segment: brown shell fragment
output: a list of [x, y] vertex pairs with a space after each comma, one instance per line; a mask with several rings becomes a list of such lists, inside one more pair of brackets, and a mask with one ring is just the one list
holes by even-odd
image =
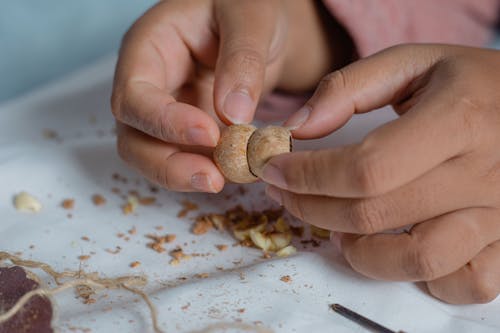
[[[0, 323], [0, 333], [50, 333], [54, 332], [52, 325], [53, 308], [49, 299], [41, 296], [33, 296], [23, 307], [18, 313], [4, 323]], [[25, 270], [17, 265], [12, 267], [0, 267], [0, 313], [4, 313], [14, 306], [19, 299], [25, 294], [39, 287], [37, 282], [27, 277]]]
[[257, 177], [250, 172], [250, 168], [248, 164], [247, 153], [247, 149], [248, 141], [252, 134], [256, 129], [256, 127], [249, 125], [232, 125], [225, 129], [221, 136], [219, 142], [214, 151], [214, 161], [224, 176], [230, 181], [236, 183], [251, 183], [257, 180]]
[[249, 166], [252, 174], [260, 178], [262, 177], [262, 172], [265, 165], [272, 157], [285, 153], [291, 152], [291, 133], [287, 128], [278, 126], [269, 126], [267, 127], [258, 129], [253, 133], [248, 142], [247, 153]]

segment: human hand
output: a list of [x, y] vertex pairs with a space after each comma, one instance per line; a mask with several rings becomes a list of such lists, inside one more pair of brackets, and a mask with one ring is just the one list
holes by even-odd
[[250, 0], [243, 1], [223, 0], [179, 0], [160, 2], [136, 22], [124, 38], [116, 70], [112, 100], [112, 110], [117, 120], [118, 150], [122, 158], [152, 181], [172, 190], [218, 192], [224, 186], [224, 178], [210, 157], [211, 148], [216, 145], [220, 135], [215, 113], [225, 124], [251, 122], [260, 96], [274, 88], [296, 91], [311, 90], [317, 80], [331, 70], [333, 62], [338, 62], [341, 52], [333, 54], [330, 47], [330, 27], [323, 25], [314, 1]]
[[[337, 241], [345, 258], [356, 271], [373, 278], [386, 280], [425, 281], [431, 294], [449, 303], [484, 303], [495, 299], [500, 289], [500, 122], [500, 52], [493, 50], [433, 45], [408, 45], [391, 48], [332, 73], [326, 77], [303, 109], [289, 119], [286, 124], [297, 128], [293, 133], [295, 137], [307, 139], [326, 135], [341, 126], [355, 113], [364, 113], [391, 103], [400, 118], [376, 129], [365, 137], [361, 143], [329, 150], [290, 153], [275, 157], [265, 166], [263, 179], [271, 185], [267, 190], [269, 196], [282, 204], [294, 215], [308, 223], [334, 231], [331, 238]], [[383, 232], [411, 225], [409, 232], [397, 233]]]

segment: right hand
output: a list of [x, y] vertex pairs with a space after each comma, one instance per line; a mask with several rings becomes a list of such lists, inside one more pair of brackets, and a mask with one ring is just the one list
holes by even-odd
[[331, 69], [334, 58], [331, 54], [327, 35], [314, 1], [306, 0], [180, 0], [160, 2], [143, 15], [130, 29], [123, 41], [116, 70], [112, 100], [112, 111], [117, 120], [118, 146], [119, 153], [124, 160], [150, 180], [166, 188], [177, 191], [217, 192], [223, 188], [224, 178], [209, 156], [210, 151], [217, 143], [220, 133], [216, 115], [226, 124], [251, 122], [261, 94], [278, 87], [290, 91], [304, 91], [313, 88], [318, 80]]

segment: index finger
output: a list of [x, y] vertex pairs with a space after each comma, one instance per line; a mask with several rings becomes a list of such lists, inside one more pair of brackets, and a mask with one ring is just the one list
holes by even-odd
[[134, 24], [123, 40], [118, 62], [116, 68], [112, 99], [112, 109], [115, 116], [118, 120], [159, 139], [169, 142], [194, 145], [215, 146], [219, 137], [219, 129], [213, 118], [205, 112], [195, 106], [179, 102], [173, 97], [173, 93], [187, 83], [192, 72], [193, 66], [190, 50], [185, 41], [170, 18], [176, 16], [175, 8], [168, 8], [170, 3], [162, 2], [152, 8]]

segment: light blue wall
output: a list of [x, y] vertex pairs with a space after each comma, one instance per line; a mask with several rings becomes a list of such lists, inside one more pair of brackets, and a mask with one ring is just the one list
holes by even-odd
[[157, 1], [151, 0], [1, 0], [0, 5], [0, 101], [14, 97], [54, 78], [91, 62], [106, 54], [117, 50], [122, 36], [132, 22]]

